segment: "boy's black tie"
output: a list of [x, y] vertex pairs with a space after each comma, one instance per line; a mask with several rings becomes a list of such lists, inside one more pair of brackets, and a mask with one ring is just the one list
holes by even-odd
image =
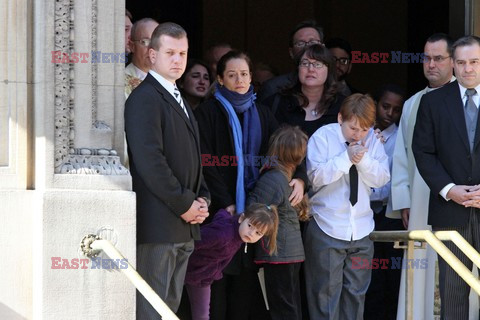
[[[356, 167], [357, 166], [353, 164], [350, 168], [349, 172], [350, 184], [350, 195], [349, 200], [353, 207], [356, 203], [358, 199], [358, 172]], [[347, 146], [349, 145], [349, 142], [346, 142]]]

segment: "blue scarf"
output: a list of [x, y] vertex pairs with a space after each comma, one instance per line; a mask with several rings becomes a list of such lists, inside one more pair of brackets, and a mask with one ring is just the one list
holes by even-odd
[[[245, 154], [248, 158], [258, 155], [261, 143], [261, 127], [260, 118], [255, 103], [256, 96], [253, 92], [253, 86], [250, 86], [249, 90], [246, 94], [241, 94], [229, 90], [216, 84], [215, 98], [220, 102], [227, 112], [229, 119], [229, 124], [232, 129], [235, 152], [237, 159], [236, 208], [237, 214], [245, 211], [246, 196], [246, 192], [252, 190], [259, 176], [259, 171], [252, 161], [245, 163]], [[238, 118], [237, 114], [243, 114], [243, 131]]]

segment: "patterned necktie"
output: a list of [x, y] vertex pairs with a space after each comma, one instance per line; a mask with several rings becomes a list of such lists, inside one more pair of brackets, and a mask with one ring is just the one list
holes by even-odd
[[189, 116], [185, 106], [179, 90], [177, 86], [175, 84], [174, 87], [174, 95], [177, 101], [178, 102], [185, 113], [187, 117], [188, 119], [189, 117]]
[[[350, 194], [349, 199], [352, 206], [353, 206], [357, 203], [358, 199], [358, 172], [356, 167], [357, 166], [353, 164], [350, 168], [349, 170], [350, 186]], [[347, 143], [346, 141], [347, 146], [349, 145], [348, 141]]]

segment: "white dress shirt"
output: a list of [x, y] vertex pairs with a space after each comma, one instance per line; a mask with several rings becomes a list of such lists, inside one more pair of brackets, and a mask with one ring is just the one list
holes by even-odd
[[132, 63], [131, 64], [133, 67], [135, 71], [136, 77], [143, 81], [145, 78], [147, 74], [147, 73], [137, 67]]
[[[378, 201], [384, 204], [381, 206], [375, 207], [375, 205], [372, 205], [372, 209], [375, 213], [379, 213], [383, 208], [383, 206], [387, 205], [386, 213], [392, 212], [391, 195], [391, 181], [390, 181], [381, 188], [372, 188], [372, 192], [370, 196], [370, 201]], [[393, 152], [394, 153], [395, 144], [398, 131], [398, 126], [394, 123], [388, 127], [381, 132], [384, 140], [384, 148], [387, 155], [388, 159], [390, 174], [392, 177]]]
[[388, 158], [385, 152], [382, 142], [376, 137], [372, 128], [365, 138], [365, 147], [369, 149], [357, 165], [359, 179], [358, 188], [358, 201], [353, 207], [349, 200], [350, 189], [349, 176], [349, 169], [353, 165], [348, 156], [346, 141], [341, 131], [341, 126], [337, 123], [322, 126], [309, 139], [307, 151], [307, 172], [312, 189], [311, 199], [312, 213], [317, 224], [325, 233], [334, 238], [347, 241], [358, 240], [368, 235], [374, 228], [373, 212], [370, 207], [370, 198], [371, 188], [379, 188], [386, 184], [390, 178]]
[[171, 82], [167, 80], [162, 76], [156, 72], [152, 70], [149, 70], [149, 73], [166, 89], [175, 99], [176, 101], [176, 98], [174, 94], [174, 87], [175, 87], [174, 83]]

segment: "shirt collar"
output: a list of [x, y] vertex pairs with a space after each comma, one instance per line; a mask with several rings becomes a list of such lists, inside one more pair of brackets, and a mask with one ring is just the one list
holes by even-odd
[[386, 142], [393, 134], [394, 134], [397, 127], [398, 126], [394, 123], [382, 131], [382, 134]]
[[341, 129], [341, 125], [338, 123], [336, 123], [336, 130], [338, 137], [339, 141], [344, 144], [347, 142], [347, 141], [344, 136]]
[[143, 71], [137, 67], [133, 63], [132, 61], [133, 68], [134, 66], [135, 73], [137, 77], [138, 78], [143, 81], [145, 78], [147, 74], [147, 73]]
[[174, 98], [174, 92], [175, 84], [167, 80], [162, 76], [156, 72], [152, 70], [149, 70], [149, 72]]
[[[467, 97], [465, 95], [467, 88], [463, 87], [459, 82], [457, 82], [460, 90], [461, 98], [463, 99]], [[476, 91], [476, 95], [480, 95], [480, 85], [479, 85], [474, 88]]]
[[[444, 85], [439, 87], [433, 88], [432, 88], [428, 86], [426, 88], [426, 93], [431, 92], [429, 91], [433, 91], [440, 88], [444, 86]], [[455, 76], [452, 76], [449, 82], [448, 81], [445, 85], [452, 82], [456, 80]]]

